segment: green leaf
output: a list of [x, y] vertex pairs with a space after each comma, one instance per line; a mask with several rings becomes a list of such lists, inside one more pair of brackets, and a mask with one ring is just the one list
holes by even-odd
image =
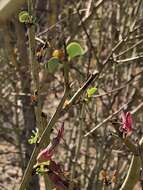
[[34, 130], [32, 130], [32, 134], [30, 138], [29, 140], [28, 138], [28, 143], [30, 144], [34, 144], [38, 141], [39, 135], [39, 130], [36, 128], [35, 132]]
[[28, 12], [27, 11], [23, 11], [19, 13], [19, 21], [22, 23], [29, 23], [30, 19], [30, 16]]
[[79, 43], [75, 42], [71, 42], [66, 48], [68, 54], [70, 59], [74, 58], [74, 57], [83, 55], [85, 52], [82, 48]]
[[88, 98], [92, 97], [92, 95], [94, 95], [97, 90], [97, 88], [95, 87], [91, 87], [93, 88], [89, 88], [87, 91], [87, 94]]
[[46, 69], [48, 69], [49, 72], [53, 74], [54, 73], [58, 70], [60, 63], [58, 59], [54, 57], [50, 58], [52, 59], [49, 59], [48, 63], [45, 65]]
[[50, 162], [50, 160], [48, 160], [48, 161], [40, 163], [35, 164], [33, 168], [34, 169], [36, 170], [36, 174], [41, 175], [42, 175], [48, 171], [47, 167], [45, 166], [49, 166]]

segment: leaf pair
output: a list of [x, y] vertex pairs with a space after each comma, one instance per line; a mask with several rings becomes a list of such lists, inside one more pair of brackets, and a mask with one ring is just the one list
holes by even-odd
[[[55, 50], [53, 53], [53, 57], [49, 59], [47, 64], [45, 66], [47, 70], [51, 73], [55, 73], [58, 69], [61, 62], [61, 59], [63, 59], [64, 55], [62, 50]], [[69, 60], [73, 59], [75, 57], [83, 55], [85, 52], [82, 48], [79, 43], [75, 42], [71, 42], [66, 48], [67, 53], [68, 57]]]

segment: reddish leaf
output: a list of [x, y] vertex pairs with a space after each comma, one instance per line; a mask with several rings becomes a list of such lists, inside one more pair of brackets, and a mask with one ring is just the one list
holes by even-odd
[[64, 123], [59, 130], [57, 136], [54, 138], [53, 139], [51, 143], [44, 149], [38, 154], [37, 158], [37, 162], [39, 163], [44, 162], [48, 160], [50, 160], [54, 153], [56, 148], [60, 142], [61, 138], [63, 137], [64, 129]]

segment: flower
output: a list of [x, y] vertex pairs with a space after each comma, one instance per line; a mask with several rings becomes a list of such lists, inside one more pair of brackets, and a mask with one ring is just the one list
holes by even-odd
[[125, 112], [127, 113], [123, 112], [122, 112], [121, 116], [122, 124], [121, 131], [126, 134], [127, 134], [133, 131], [133, 126], [132, 128], [133, 122], [132, 117], [130, 112]]
[[37, 158], [37, 162], [40, 163], [50, 160], [54, 153], [56, 149], [56, 148], [60, 142], [61, 138], [63, 138], [64, 128], [64, 123], [59, 130], [57, 136], [54, 138], [53, 139], [51, 143], [44, 149], [38, 154]]

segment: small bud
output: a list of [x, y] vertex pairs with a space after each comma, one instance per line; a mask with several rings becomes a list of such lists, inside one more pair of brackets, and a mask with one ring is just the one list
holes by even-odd
[[56, 49], [58, 50], [54, 50], [52, 54], [52, 56], [60, 60], [63, 60], [64, 58], [64, 51], [60, 49]]

